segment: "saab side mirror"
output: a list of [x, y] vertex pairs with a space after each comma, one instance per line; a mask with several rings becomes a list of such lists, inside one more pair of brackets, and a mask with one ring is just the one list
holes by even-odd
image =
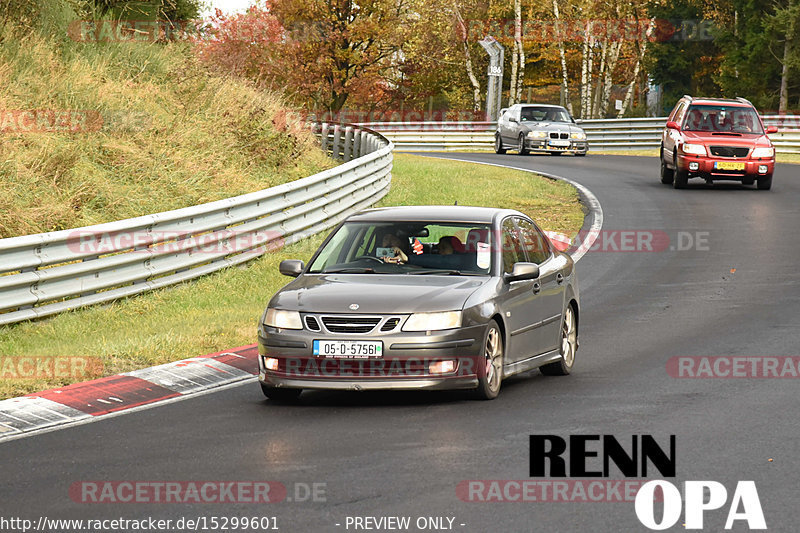
[[509, 122], [519, 123], [519, 121], [514, 117], [510, 117], [508, 118]]
[[504, 273], [504, 282], [509, 283], [516, 281], [536, 279], [539, 277], [540, 273], [538, 264], [525, 262], [519, 262], [514, 264], [510, 273]]
[[766, 132], [768, 135], [778, 133], [778, 127], [776, 126], [768, 126], [766, 130]]
[[666, 124], [666, 128], [678, 131], [680, 131], [680, 127], [677, 122], [673, 121], [668, 121]]
[[290, 259], [281, 261], [279, 268], [280, 273], [287, 276], [294, 277], [298, 277], [302, 272], [305, 266], [303, 261], [294, 259]]

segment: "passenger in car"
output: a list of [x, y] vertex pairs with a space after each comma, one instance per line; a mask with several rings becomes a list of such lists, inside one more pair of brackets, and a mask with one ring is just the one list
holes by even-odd
[[456, 236], [444, 236], [439, 239], [437, 248], [439, 255], [449, 255], [455, 253], [465, 253], [465, 248], [462, 242]]
[[439, 239], [438, 246], [438, 255], [453, 255], [453, 247], [450, 241], [450, 237], [444, 236]]
[[383, 260], [388, 263], [404, 263], [408, 262], [408, 257], [402, 249], [403, 243], [399, 237], [391, 233], [388, 233], [383, 236], [382, 246], [386, 248], [393, 248], [394, 252], [394, 257], [384, 257]]
[[703, 115], [701, 111], [697, 109], [691, 109], [688, 114], [686, 121], [686, 129], [694, 131], [703, 129]]

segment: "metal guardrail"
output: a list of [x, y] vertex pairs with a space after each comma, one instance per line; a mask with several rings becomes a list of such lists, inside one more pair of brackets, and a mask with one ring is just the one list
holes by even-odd
[[389, 191], [394, 145], [384, 136], [368, 128], [345, 125], [316, 124], [312, 128], [328, 153], [347, 162], [336, 167], [296, 181], [256, 192], [195, 206], [77, 229], [0, 239], [0, 325], [49, 316], [72, 309], [110, 301], [178, 283], [251, 260], [271, 250], [332, 227], [350, 214], [373, 204]]
[[[394, 142], [397, 149], [403, 151], [443, 151], [456, 150], [493, 149], [495, 122], [423, 122], [409, 123], [375, 122], [366, 125], [379, 131]], [[666, 121], [666, 117], [655, 118], [597, 119], [579, 121], [578, 125], [585, 129], [591, 150], [631, 150], [652, 149], [660, 147], [660, 137]], [[790, 116], [766, 115], [762, 117], [766, 125], [775, 125], [779, 127], [779, 133], [770, 135], [778, 153], [800, 153], [800, 117]]]

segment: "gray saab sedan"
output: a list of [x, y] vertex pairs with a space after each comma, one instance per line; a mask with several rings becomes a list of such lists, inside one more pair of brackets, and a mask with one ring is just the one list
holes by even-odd
[[495, 153], [504, 154], [509, 149], [517, 150], [519, 155], [525, 155], [532, 151], [546, 152], [552, 155], [560, 155], [565, 152], [571, 152], [578, 156], [585, 156], [588, 150], [587, 138], [584, 130], [577, 125], [566, 109], [560, 106], [540, 104], [516, 104], [502, 112], [498, 120], [495, 136]]
[[300, 260], [284, 260], [280, 265], [281, 274], [297, 277], [272, 297], [258, 326], [259, 378], [264, 395], [276, 401], [292, 401], [305, 389], [371, 390], [382, 389], [473, 389], [480, 399], [496, 398], [503, 378], [535, 368], [548, 375], [568, 375], [572, 370], [578, 345], [579, 294], [577, 277], [572, 257], [553, 248], [549, 240], [530, 218], [517, 211], [465, 206], [413, 206], [370, 209], [349, 217], [332, 232], [306, 265]]

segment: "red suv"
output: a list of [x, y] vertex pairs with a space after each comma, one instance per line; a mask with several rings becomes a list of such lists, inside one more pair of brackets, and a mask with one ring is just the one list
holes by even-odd
[[765, 128], [754, 106], [744, 98], [726, 99], [694, 98], [685, 95], [678, 102], [669, 117], [662, 135], [660, 157], [662, 183], [671, 184], [677, 189], [685, 187], [689, 178], [700, 177], [710, 183], [719, 180], [739, 181], [746, 185], [751, 185], [757, 181], [758, 189], [771, 189], [775, 160], [775, 150], [767, 134], [776, 133], [778, 127]]

